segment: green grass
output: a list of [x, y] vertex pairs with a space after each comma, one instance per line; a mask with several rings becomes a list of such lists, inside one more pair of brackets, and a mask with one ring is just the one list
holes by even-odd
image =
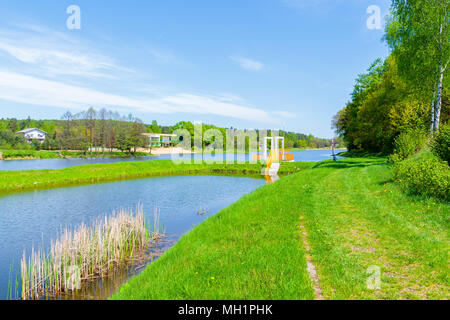
[[[0, 171], [0, 193], [11, 192], [49, 188], [83, 184], [88, 184], [118, 180], [142, 178], [160, 176], [205, 174], [250, 175], [259, 176], [263, 166], [259, 164], [209, 164], [205, 163], [192, 165], [190, 164], [176, 164], [169, 160], [160, 160], [156, 161], [144, 161], [103, 164], [87, 165], [55, 170], [27, 171]], [[312, 166], [312, 163], [286, 163], [281, 167], [280, 174], [289, 174]]]
[[[88, 152], [86, 153], [82, 151], [61, 151], [35, 150], [32, 149], [28, 150], [0, 150], [3, 160], [38, 159], [45, 159], [68, 158], [76, 158], [99, 157], [128, 157], [131, 155], [121, 152], [105, 152], [104, 154], [101, 152]], [[133, 155], [136, 156], [148, 156], [151, 154], [139, 152]]]
[[[246, 196], [195, 228], [157, 261], [146, 268], [142, 273], [123, 285], [113, 299], [310, 299], [314, 297], [306, 269], [305, 252], [299, 229], [300, 223], [306, 226], [308, 243], [312, 249], [309, 253], [317, 269], [323, 294], [326, 299], [449, 299], [448, 261], [450, 204], [406, 194], [392, 181], [393, 173], [385, 158], [367, 157], [319, 163], [310, 168], [284, 178], [272, 185], [267, 185]], [[366, 285], [368, 275], [366, 271], [371, 265], [381, 268], [381, 290], [369, 290]]]
[[[293, 215], [290, 209], [297, 206], [297, 199], [277, 193], [278, 185], [268, 185], [243, 198], [200, 225], [194, 231], [183, 237], [177, 245], [144, 271], [141, 275], [128, 282], [114, 298], [125, 299], [313, 299], [313, 293], [306, 270], [305, 250], [302, 246], [300, 231], [298, 227], [298, 215]], [[280, 205], [282, 200], [285, 205]]]
[[2, 157], [4, 160], [13, 159], [23, 159], [30, 158], [43, 159], [47, 159], [58, 158], [58, 152], [56, 151], [46, 151], [26, 150], [0, 150], [1, 155], [2, 153]]
[[343, 152], [340, 152], [336, 154], [339, 156], [351, 158], [365, 158], [382, 157], [386, 156], [386, 155], [380, 152], [381, 153], [374, 153], [362, 151], [347, 151]]

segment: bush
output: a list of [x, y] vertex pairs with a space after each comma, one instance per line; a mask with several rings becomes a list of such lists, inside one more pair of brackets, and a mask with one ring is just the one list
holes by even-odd
[[14, 150], [7, 150], [3, 152], [3, 157], [4, 159], [19, 158], [34, 157], [36, 153], [36, 151], [32, 150], [16, 150], [12, 149]]
[[441, 126], [440, 130], [436, 133], [432, 142], [431, 145], [432, 150], [435, 155], [439, 157], [443, 160], [450, 164], [450, 124], [445, 125]]
[[41, 150], [41, 142], [39, 140], [35, 139], [33, 139], [31, 145], [33, 149], [37, 151]]
[[398, 182], [406, 189], [412, 193], [421, 195], [425, 195], [435, 197], [446, 200], [450, 200], [450, 168], [447, 163], [441, 160], [429, 152], [428, 153], [424, 153], [417, 157], [411, 158], [407, 160], [395, 163], [395, 175]]
[[397, 162], [405, 160], [419, 152], [424, 148], [427, 143], [428, 138], [428, 134], [424, 131], [420, 129], [411, 129], [402, 133], [395, 139], [394, 146], [394, 152], [392, 156], [391, 154], [391, 159], [393, 162]]
[[17, 146], [20, 146], [26, 143], [23, 137], [19, 136], [12, 132], [5, 130], [1, 130], [0, 133], [0, 145], [5, 146], [10, 146], [13, 148], [17, 148]]

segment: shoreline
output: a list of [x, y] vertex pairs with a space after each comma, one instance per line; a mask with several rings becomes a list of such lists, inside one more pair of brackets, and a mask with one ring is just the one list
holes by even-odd
[[[30, 151], [38, 154], [41, 152], [44, 154], [41, 156], [19, 156], [7, 157], [5, 158], [2, 154], [5, 152], [0, 152], [0, 161], [8, 161], [31, 160], [63, 159], [85, 159], [108, 158], [124, 158], [153, 156], [166, 155], [191, 155], [202, 154], [202, 152], [197, 152], [186, 150], [170, 150], [166, 149], [160, 150], [156, 149], [152, 149], [150, 154], [147, 150], [151, 150], [146, 148], [144, 153], [143, 149], [139, 149], [143, 151], [138, 151], [136, 155], [118, 154], [107, 154], [97, 153], [100, 155], [64, 155], [60, 156], [56, 153], [65, 152], [74, 153], [79, 151], [49, 151], [45, 150], [39, 151]], [[331, 148], [317, 148], [315, 149], [286, 149], [287, 152], [292, 151], [309, 151], [332, 150]], [[258, 151], [250, 151], [246, 152], [232, 152], [232, 154], [243, 154], [258, 153]], [[339, 148], [334, 150], [337, 151], [348, 150], [345, 148]], [[227, 152], [215, 152], [214, 154], [227, 154]], [[22, 150], [15, 150], [16, 152], [20, 152]]]
[[123, 158], [142, 157], [146, 157], [157, 156], [154, 154], [150, 154], [138, 152], [134, 155], [130, 154], [131, 155], [123, 154], [124, 155], [116, 154], [101, 154], [97, 156], [95, 155], [66, 155], [58, 156], [60, 155], [53, 156], [53, 154], [49, 154], [41, 156], [30, 156], [16, 157], [18, 156], [4, 158], [4, 156], [2, 156], [2, 152], [0, 152], [0, 161], [9, 161], [32, 160], [37, 160], [60, 159], [87, 159], [110, 158]]

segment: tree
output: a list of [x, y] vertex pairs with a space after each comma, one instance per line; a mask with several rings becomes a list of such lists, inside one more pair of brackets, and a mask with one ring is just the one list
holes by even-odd
[[35, 139], [33, 139], [31, 145], [36, 151], [42, 150], [41, 149], [41, 142], [39, 140]]
[[17, 119], [13, 118], [9, 120], [9, 124], [8, 127], [11, 132], [16, 133], [18, 130], [18, 124]]
[[95, 110], [91, 106], [85, 114], [85, 126], [89, 133], [89, 146], [91, 149], [94, 145], [94, 138], [96, 122], [96, 116], [97, 114]]
[[393, 0], [391, 11], [392, 15], [387, 25], [385, 39], [399, 62], [399, 71], [417, 91], [419, 95], [425, 97], [431, 105], [431, 116], [430, 127], [432, 131], [438, 130], [440, 121], [442, 107], [443, 91], [448, 84], [447, 69], [450, 59], [449, 6], [449, 0]]
[[106, 145], [107, 135], [107, 121], [108, 111], [104, 108], [102, 108], [99, 112], [99, 126], [98, 135], [99, 133], [98, 141], [102, 148], [102, 152], [104, 156], [104, 154]]
[[368, 69], [368, 73], [359, 76], [356, 82], [351, 101], [333, 118], [333, 124], [337, 134], [343, 138], [349, 150], [359, 150], [388, 153], [392, 151], [394, 140], [402, 131], [413, 128], [425, 127], [428, 113], [426, 104], [419, 100], [408, 85], [399, 74], [396, 58], [393, 54], [383, 63], [379, 61]]
[[62, 139], [61, 139], [66, 150], [68, 150], [70, 147], [71, 130], [72, 128], [73, 118], [74, 118], [71, 112], [69, 111], [63, 115], [61, 119], [64, 121], [64, 130], [62, 134]]
[[149, 128], [151, 131], [151, 133], [160, 133], [162, 132], [161, 128], [158, 124], [156, 120], [153, 120], [151, 126]]

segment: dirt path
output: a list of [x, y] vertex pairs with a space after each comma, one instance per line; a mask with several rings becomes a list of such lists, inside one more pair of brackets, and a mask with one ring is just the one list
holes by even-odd
[[323, 297], [322, 290], [320, 284], [320, 279], [317, 272], [316, 268], [312, 260], [311, 254], [311, 250], [307, 238], [307, 232], [305, 227], [303, 223], [303, 217], [301, 217], [300, 232], [301, 230], [302, 238], [306, 254], [307, 270], [310, 278], [312, 287], [313, 287], [315, 300], [325, 300], [324, 295]]

